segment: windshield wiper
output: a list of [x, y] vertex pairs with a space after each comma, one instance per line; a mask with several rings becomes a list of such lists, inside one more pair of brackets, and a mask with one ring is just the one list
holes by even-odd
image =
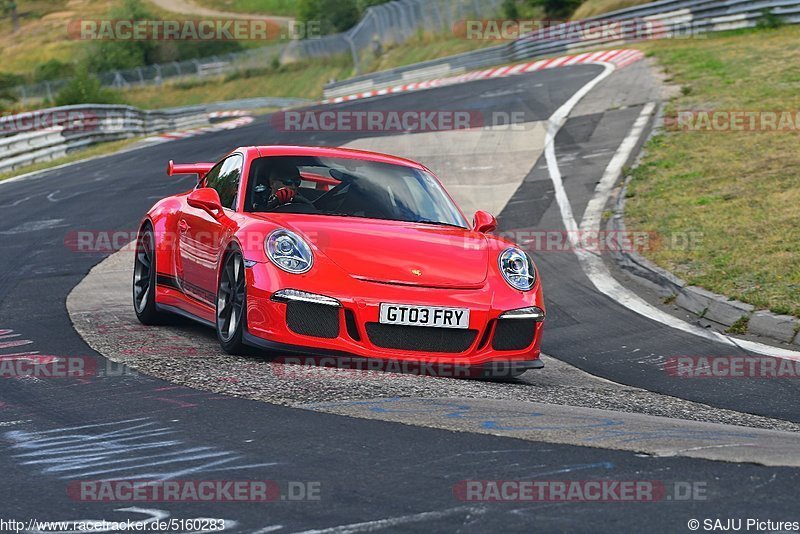
[[464, 229], [466, 228], [460, 225], [427, 219], [420, 219], [416, 220], [407, 221], [410, 222], [422, 224], [440, 225]]

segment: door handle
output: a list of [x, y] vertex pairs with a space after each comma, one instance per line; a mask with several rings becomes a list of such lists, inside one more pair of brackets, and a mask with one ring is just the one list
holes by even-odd
[[189, 228], [189, 224], [183, 219], [181, 219], [178, 224], [178, 228], [181, 233], [183, 233], [187, 232]]

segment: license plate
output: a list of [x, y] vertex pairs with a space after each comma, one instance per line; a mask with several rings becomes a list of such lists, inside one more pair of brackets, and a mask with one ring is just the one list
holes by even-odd
[[469, 309], [421, 306], [381, 303], [380, 308], [380, 315], [379, 322], [383, 324], [390, 324], [416, 326], [466, 329], [469, 325]]

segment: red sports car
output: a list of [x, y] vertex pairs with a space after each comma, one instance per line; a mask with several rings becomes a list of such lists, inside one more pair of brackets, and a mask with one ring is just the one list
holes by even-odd
[[145, 215], [137, 237], [132, 296], [137, 317], [143, 324], [157, 324], [169, 313], [184, 315], [215, 328], [223, 350], [235, 354], [249, 346], [284, 353], [414, 362], [426, 365], [446, 364], [494, 375], [516, 376], [528, 369], [543, 367], [539, 350], [545, 312], [539, 275], [529, 256], [514, 244], [489, 233], [497, 227], [495, 217], [479, 210], [471, 225], [431, 171], [417, 162], [382, 154], [339, 148], [284, 146], [252, 146], [235, 149], [218, 163], [169, 164], [167, 174], [196, 174], [199, 181], [193, 190], [161, 200]]

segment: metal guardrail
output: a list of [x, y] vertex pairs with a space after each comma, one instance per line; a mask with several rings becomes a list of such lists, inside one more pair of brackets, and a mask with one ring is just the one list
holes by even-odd
[[265, 108], [285, 108], [312, 103], [310, 100], [297, 98], [259, 97], [217, 102], [212, 104], [188, 106], [157, 110], [142, 110], [128, 105], [86, 105], [64, 106], [0, 117], [0, 172], [7, 172], [30, 164], [51, 160], [96, 143], [195, 127], [208, 124], [211, 114], [233, 110], [251, 110]]
[[355, 77], [339, 82], [327, 84], [324, 89], [325, 98], [341, 96], [373, 89], [379, 89], [401, 83], [408, 83], [436, 77], [452, 75], [468, 70], [507, 62], [513, 59], [511, 51], [507, 45], [501, 45], [452, 56], [446, 58], [417, 63], [407, 66]]
[[208, 124], [208, 114], [205, 106], [196, 106], [170, 110], [147, 111], [128, 106], [106, 105], [81, 105], [60, 107], [3, 117], [0, 122], [0, 172], [10, 171], [30, 164], [51, 160], [95, 143], [115, 140]]
[[[97, 75], [102, 86], [120, 89], [144, 85], [158, 85], [169, 79], [178, 80], [188, 78], [198, 78], [216, 76], [250, 68], [262, 68], [272, 64], [273, 60], [280, 58], [285, 45], [272, 45], [234, 53], [217, 55], [205, 58], [151, 65], [122, 70], [109, 71]], [[59, 79], [18, 86], [10, 90], [22, 103], [28, 100], [43, 99], [53, 101], [60, 90], [69, 83], [70, 79]]]
[[[789, 23], [798, 22], [791, 16], [800, 13], [800, 0], [767, 0], [763, 1], [743, 0], [665, 0], [614, 12], [582, 21], [582, 24], [600, 20], [617, 21], [640, 21], [646, 24], [649, 32], [644, 38], [663, 39], [667, 38], [680, 39], [694, 38], [710, 32], [749, 28], [754, 27], [763, 16], [764, 10], [769, 10]], [[612, 35], [601, 35], [591, 38], [574, 37], [570, 39], [542, 40], [534, 33], [511, 43], [514, 61], [542, 56], [575, 52], [606, 45], [617, 46], [643, 40], [642, 38], [625, 39]], [[557, 26], [552, 32], [559, 31]]]
[[[254, 98], [248, 98], [217, 102], [206, 105], [205, 108], [208, 112], [231, 110], [251, 110], [263, 108], [280, 108], [280, 109], [308, 104], [312, 103], [310, 99], [279, 97], [256, 97]], [[172, 108], [176, 110], [182, 108]]]
[[[122, 88], [140, 85], [159, 84], [168, 79], [222, 75], [249, 68], [264, 68], [277, 61], [283, 64], [313, 58], [326, 58], [338, 55], [349, 55], [353, 60], [356, 73], [376, 58], [382, 50], [389, 46], [407, 41], [422, 32], [449, 32], [456, 22], [468, 18], [496, 16], [502, 0], [396, 0], [367, 8], [363, 17], [356, 26], [345, 32], [320, 37], [297, 40], [232, 53], [185, 61], [151, 65], [102, 73], [98, 76], [103, 86]], [[11, 91], [23, 102], [30, 99], [46, 99], [53, 101], [56, 94], [70, 81], [66, 79], [48, 81], [16, 87]]]
[[349, 54], [352, 58], [356, 75], [369, 63], [379, 57], [385, 47], [405, 42], [423, 32], [441, 33], [450, 32], [456, 23], [471, 18], [496, 17], [500, 11], [502, 0], [398, 0], [367, 8], [363, 17], [356, 26], [345, 32], [316, 39], [295, 40], [289, 43], [283, 54], [283, 60], [328, 57], [338, 54]]
[[[337, 97], [372, 89], [380, 89], [411, 81], [418, 81], [427, 73], [434, 71], [448, 75], [489, 66], [541, 57], [554, 56], [608, 46], [617, 47], [650, 38], [692, 38], [710, 32], [749, 28], [756, 26], [767, 10], [787, 24], [800, 23], [800, 0], [661, 0], [656, 2], [619, 10], [579, 21], [573, 21], [528, 34], [507, 43], [466, 53], [370, 74], [326, 85], [324, 90], [325, 98]], [[569, 33], [570, 27], [586, 28], [599, 21], [638, 22], [651, 34], [633, 38], [600, 32]], [[553, 38], [559, 34], [566, 37]]]

